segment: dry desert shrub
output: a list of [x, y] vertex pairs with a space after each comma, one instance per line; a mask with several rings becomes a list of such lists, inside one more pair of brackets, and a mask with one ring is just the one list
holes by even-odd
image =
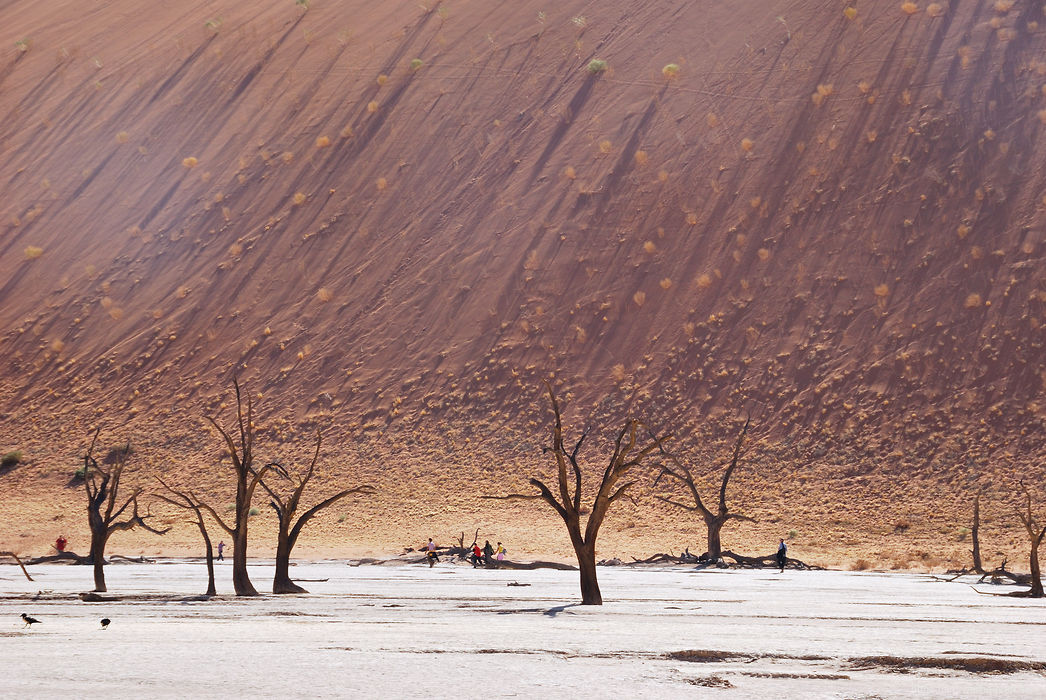
[[[646, 151], [642, 150], [637, 150], [634, 155], [635, 161], [637, 165], [642, 166], [646, 165], [648, 161], [648, 155]], [[1046, 110], [1044, 110], [1042, 114], [1046, 114]], [[1046, 117], [1044, 117], [1044, 121], [1046, 121]]]
[[572, 180], [576, 179], [576, 171], [573, 167], [568, 165], [564, 169], [564, 175], [567, 179]]
[[751, 139], [746, 137], [741, 140], [741, 149], [747, 153], [752, 151], [754, 147], [754, 141]]
[[851, 564], [850, 569], [852, 571], [865, 571], [871, 568], [871, 563], [864, 559], [858, 559]]
[[605, 72], [608, 68], [608, 62], [602, 59], [592, 59], [587, 66], [587, 71], [591, 74], [599, 74]]
[[670, 289], [673, 284], [672, 280], [666, 277], [662, 279], [659, 283], [662, 289], [666, 290]]
[[198, 164], [198, 160], [195, 156], [190, 156], [182, 159], [182, 165], [186, 168], [190, 169], [195, 168]]
[[964, 307], [968, 309], [978, 308], [982, 306], [983, 304], [980, 294], [976, 293], [970, 293], [966, 298], [964, 302]]
[[333, 296], [331, 291], [325, 287], [321, 287], [317, 293], [317, 297], [319, 301], [325, 303], [330, 301]]
[[641, 291], [637, 291], [633, 296], [633, 300], [636, 305], [641, 307], [645, 303], [646, 297], [645, 292]]
[[667, 79], [671, 79], [676, 78], [680, 70], [680, 66], [674, 63], [670, 63], [665, 65], [662, 69], [662, 75]]
[[910, 15], [914, 14], [918, 11], [918, 7], [916, 3], [909, 1], [902, 3], [901, 10], [904, 14]]
[[307, 198], [305, 194], [301, 192], [296, 192], [292, 198], [293, 204], [297, 206], [304, 204]]
[[858, 12], [856, 8], [852, 6], [847, 6], [843, 12], [845, 17], [850, 20], [854, 20], [857, 16]]
[[317, 138], [314, 145], [318, 148], [324, 148], [329, 147], [331, 143], [330, 138], [324, 135]]
[[644, 243], [643, 248], [646, 253], [651, 254], [655, 253], [657, 250], [656, 244], [652, 241], [649, 240]]
[[43, 254], [44, 250], [43, 248], [37, 246], [29, 245], [24, 250], [24, 255], [27, 260], [33, 260], [39, 258]]
[[926, 13], [929, 17], [934, 18], [941, 16], [944, 12], [943, 6], [939, 3], [934, 2], [927, 6]]

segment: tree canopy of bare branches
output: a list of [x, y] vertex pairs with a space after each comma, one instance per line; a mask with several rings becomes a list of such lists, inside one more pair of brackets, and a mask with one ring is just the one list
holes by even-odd
[[84, 484], [88, 502], [87, 506], [89, 527], [91, 534], [90, 557], [93, 564], [95, 592], [107, 592], [104, 574], [104, 550], [111, 535], [117, 531], [129, 530], [140, 527], [150, 532], [162, 535], [170, 529], [156, 530], [145, 522], [149, 515], [141, 516], [138, 510], [138, 497], [142, 491], [141, 487], [133, 489], [131, 495], [119, 505], [121, 498], [119, 491], [126, 463], [132, 451], [129, 441], [125, 448], [112, 451], [113, 464], [102, 467], [92, 455], [100, 430], [96, 431], [88, 450], [84, 457]]
[[253, 494], [264, 475], [272, 469], [279, 469], [279, 464], [271, 463], [258, 470], [254, 470], [254, 438], [253, 405], [249, 392], [246, 398], [246, 413], [244, 412], [243, 399], [238, 381], [233, 379], [236, 398], [237, 418], [236, 427], [238, 431], [239, 443], [211, 416], [205, 416], [219, 433], [224, 441], [230, 456], [236, 481], [235, 520], [231, 526], [211, 506], [201, 502], [200, 507], [207, 511], [230, 536], [233, 541], [233, 584], [236, 596], [254, 596], [258, 594], [248, 575], [247, 563], [248, 522]]
[[662, 495], [655, 496], [661, 501], [688, 511], [700, 513], [707, 527], [707, 558], [713, 561], [718, 561], [722, 555], [721, 532], [723, 526], [730, 520], [737, 520], [754, 522], [753, 518], [730, 511], [727, 504], [727, 490], [730, 479], [736, 469], [741, 452], [743, 442], [750, 424], [749, 416], [735, 444], [731, 460], [721, 478], [716, 510], [709, 509], [703, 501], [691, 469], [680, 461], [675, 455], [662, 449], [662, 454], [672, 466], [662, 464], [660, 473], [655, 481], [655, 486], [664, 476], [683, 484], [695, 504], [691, 505]]
[[322, 441], [322, 432], [318, 430], [314, 455], [304, 476], [280, 470], [296, 483], [289, 496], [283, 497], [264, 481], [259, 482], [271, 498], [270, 505], [277, 514], [279, 525], [273, 593], [303, 593], [307, 591], [291, 580], [289, 573], [289, 561], [291, 552], [302, 530], [309, 521], [321, 511], [351, 494], [374, 494], [374, 488], [369, 485], [362, 485], [340, 491], [308, 509], [294, 522], [294, 518], [306, 487], [314, 475]]
[[579, 565], [582, 605], [602, 605], [602, 598], [597, 579], [595, 549], [597, 535], [611, 505], [626, 495], [634, 481], [621, 482], [631, 470], [637, 467], [671, 436], [653, 437], [649, 443], [640, 446], [638, 439], [640, 421], [628, 419], [616, 438], [613, 451], [596, 492], [587, 520], [582, 528], [581, 517], [584, 511], [582, 504], [582, 469], [577, 458], [587, 434], [583, 433], [569, 452], [565, 449], [560, 408], [550, 383], [545, 383], [554, 416], [551, 450], [556, 462], [556, 494], [540, 479], [532, 478], [528, 481], [537, 490], [538, 494], [514, 494], [488, 497], [507, 500], [513, 499], [542, 500], [558, 513], [565, 524]]

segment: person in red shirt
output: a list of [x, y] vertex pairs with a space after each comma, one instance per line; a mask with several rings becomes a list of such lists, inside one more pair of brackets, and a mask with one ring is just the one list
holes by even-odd
[[64, 552], [67, 544], [67, 540], [64, 536], [60, 535], [55, 542], [55, 546], [56, 550], [60, 553]]
[[473, 564], [473, 567], [476, 568], [483, 562], [483, 553], [477, 542], [475, 543], [473, 545], [471, 556], [470, 558]]

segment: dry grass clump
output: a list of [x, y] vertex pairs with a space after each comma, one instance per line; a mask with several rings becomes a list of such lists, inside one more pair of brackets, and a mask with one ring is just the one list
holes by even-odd
[[576, 179], [576, 171], [573, 167], [568, 165], [564, 169], [564, 175], [567, 179], [572, 180]]
[[957, 234], [960, 239], [964, 239], [971, 231], [971, 227], [965, 224], [960, 224], [957, 229]]
[[379, 177], [376, 182], [376, 186], [379, 191], [383, 191], [388, 188], [388, 183], [387, 179], [383, 177]]
[[680, 66], [674, 63], [670, 63], [665, 65], [662, 69], [662, 75], [667, 79], [671, 79], [676, 78], [680, 70]]
[[317, 138], [314, 145], [318, 148], [325, 148], [330, 146], [331, 142], [330, 138], [324, 135]]
[[754, 147], [754, 141], [751, 139], [746, 137], [741, 140], [741, 149], [747, 153], [752, 151]]
[[673, 284], [672, 280], [666, 277], [662, 279], [659, 283], [662, 289], [667, 290], [671, 288]]
[[854, 20], [857, 16], [858, 12], [856, 8], [852, 6], [847, 6], [843, 11], [845, 17], [850, 20]]
[[190, 169], [195, 168], [198, 164], [198, 160], [195, 156], [190, 156], [183, 159], [182, 162], [183, 167]]
[[33, 260], [38, 258], [43, 255], [44, 249], [37, 246], [29, 245], [24, 250], [24, 255], [27, 260]]
[[871, 563], [864, 559], [858, 559], [851, 564], [850, 569], [852, 571], [865, 571], [871, 568]]
[[633, 296], [633, 300], [636, 305], [641, 307], [645, 303], [646, 297], [645, 292], [641, 291], [637, 291]]
[[421, 69], [424, 65], [424, 61], [419, 58], [413, 58], [409, 65], [410, 70], [415, 72]]
[[884, 283], [878, 285], [874, 288], [874, 292], [875, 296], [882, 298], [888, 296], [889, 292], [889, 286]]
[[941, 4], [935, 2], [927, 6], [926, 13], [929, 17], [934, 18], [941, 16], [945, 12]]
[[643, 248], [646, 253], [651, 254], [655, 253], [657, 250], [656, 244], [652, 241], [649, 240], [644, 243]]
[[367, 106], [367, 111], [370, 113], [375, 113], [378, 108], [378, 101], [370, 101]]
[[715, 128], [719, 123], [719, 119], [717, 115], [711, 112], [706, 115], [706, 121], [707, 125], [711, 128]]
[[[648, 155], [646, 151], [642, 150], [637, 150], [634, 155], [634, 158], [637, 165], [642, 166], [646, 165], [648, 161]], [[1046, 114], [1046, 110], [1044, 110], [1044, 114]]]
[[292, 200], [294, 205], [297, 206], [304, 204], [308, 197], [302, 192], [297, 192], [293, 195]]
[[999, 13], [1004, 14], [1008, 12], [1012, 8], [1014, 4], [1013, 0], [997, 0], [994, 4], [994, 10]]
[[901, 11], [906, 14], [909, 15], [915, 14], [918, 10], [918, 7], [916, 3], [910, 1], [902, 3], [901, 7]]
[[331, 301], [333, 295], [331, 291], [325, 287], [321, 287], [317, 293], [317, 297], [319, 301], [325, 303]]
[[712, 281], [711, 277], [707, 273], [703, 273], [697, 277], [696, 282], [697, 286], [702, 289], [708, 288], [711, 285]]
[[968, 309], [978, 308], [982, 306], [983, 304], [980, 294], [976, 293], [970, 293], [966, 298], [964, 302], [964, 307]]
[[121, 131], [116, 134], [115, 139], [117, 143], [123, 144], [128, 142], [130, 137], [129, 133], [126, 131]]

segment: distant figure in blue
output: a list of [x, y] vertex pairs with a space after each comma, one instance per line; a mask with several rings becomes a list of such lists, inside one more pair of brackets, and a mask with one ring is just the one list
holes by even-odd
[[776, 557], [777, 562], [780, 572], [783, 573], [787, 558], [787, 546], [783, 539], [781, 539], [777, 550]]

